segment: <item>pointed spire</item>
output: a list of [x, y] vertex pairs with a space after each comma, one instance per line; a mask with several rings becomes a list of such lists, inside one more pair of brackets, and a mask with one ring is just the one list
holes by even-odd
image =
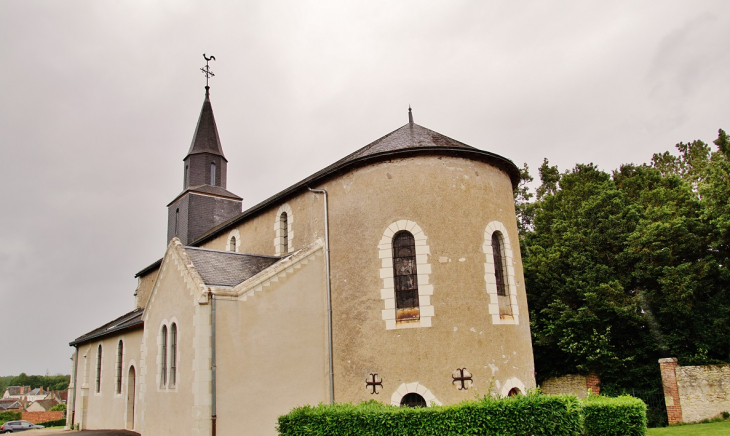
[[408, 108], [409, 115], [409, 124], [413, 124], [414, 123], [413, 119], [412, 110], [410, 104], [409, 105], [409, 110]]
[[221, 142], [219, 137], [210, 99], [209, 86], [205, 86], [205, 97], [196, 128], [191, 144], [188, 155], [203, 153], [208, 153], [221, 156], [225, 159], [222, 149]]

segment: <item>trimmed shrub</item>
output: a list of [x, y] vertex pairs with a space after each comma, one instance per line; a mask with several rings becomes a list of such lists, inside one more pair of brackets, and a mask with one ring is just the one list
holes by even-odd
[[21, 420], [23, 415], [19, 412], [9, 411], [5, 411], [1, 413], [0, 414], [0, 423], [4, 423], [8, 421]]
[[612, 397], [594, 396], [588, 396], [582, 403], [585, 433], [588, 436], [611, 436], [615, 435], [642, 436], [646, 434], [647, 428], [646, 405], [642, 400], [629, 396]]
[[62, 419], [55, 420], [44, 422], [38, 423], [38, 425], [43, 425], [44, 427], [61, 426], [65, 426], [66, 424], [66, 419], [64, 418]]
[[450, 436], [471, 435], [499, 436], [516, 435], [577, 436], [582, 433], [582, 408], [574, 396], [547, 396], [538, 394], [501, 399], [485, 398], [481, 400], [464, 402], [448, 406], [436, 406], [428, 408], [414, 408], [396, 407], [372, 401], [358, 405], [346, 404], [306, 406], [293, 409], [290, 413], [279, 417], [278, 428], [280, 435], [287, 436], [319, 435], [326, 436], [365, 436], [446, 435]]

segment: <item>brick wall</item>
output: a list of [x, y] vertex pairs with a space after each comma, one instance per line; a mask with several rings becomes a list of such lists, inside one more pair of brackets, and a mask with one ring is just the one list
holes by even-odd
[[676, 358], [665, 358], [659, 360], [666, 406], [669, 424], [674, 424], [682, 422], [682, 410], [676, 376], [676, 368], [679, 366]]
[[49, 421], [58, 420], [63, 418], [63, 411], [48, 411], [46, 412], [22, 412], [22, 418], [20, 419], [36, 424]]
[[579, 398], [585, 398], [589, 389], [595, 395], [600, 394], [600, 379], [598, 375], [592, 373], [587, 376], [572, 374], [559, 377], [555, 377], [544, 381], [540, 386], [543, 393], [548, 394], [570, 394], [575, 395]]
[[[718, 416], [723, 412], [730, 412], [730, 364], [720, 365], [690, 366], [679, 366], [674, 358], [675, 388], [681, 407], [675, 412], [675, 419], [678, 411], [682, 422], [694, 422]], [[667, 406], [671, 424], [672, 420], [672, 413]], [[664, 368], [662, 368], [662, 375], [664, 380]], [[665, 383], [665, 393], [667, 388]]]

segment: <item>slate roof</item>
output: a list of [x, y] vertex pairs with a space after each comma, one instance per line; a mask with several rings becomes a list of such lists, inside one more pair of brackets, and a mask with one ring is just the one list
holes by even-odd
[[0, 410], [16, 409], [20, 409], [22, 408], [22, 404], [16, 399], [4, 399], [0, 400]]
[[[213, 228], [189, 245], [198, 246], [229, 228], [255, 215], [278, 202], [282, 201], [299, 191], [312, 187], [332, 176], [353, 168], [375, 162], [421, 154], [433, 154], [459, 156], [484, 161], [501, 169], [510, 177], [513, 187], [518, 185], [520, 177], [518, 167], [510, 160], [494, 153], [478, 149], [409, 121], [409, 123], [378, 139], [299, 182], [246, 210], [237, 216]], [[138, 277], [156, 269], [160, 260], [137, 273], [134, 277]]]
[[265, 269], [278, 261], [280, 257], [249, 254], [205, 249], [187, 246], [185, 249], [193, 264], [206, 285], [213, 286], [235, 286]]
[[429, 154], [460, 156], [483, 161], [502, 169], [510, 178], [514, 188], [519, 183], [520, 175], [518, 167], [510, 160], [494, 153], [478, 149], [414, 123], [409, 123], [376, 140], [325, 168], [254, 206], [228, 221], [217, 226], [207, 232], [190, 244], [196, 246], [214, 237], [221, 231], [229, 227], [245, 220], [272, 205], [294, 194], [298, 191], [317, 184], [334, 175], [349, 169], [375, 162], [416, 155]]
[[168, 207], [175, 202], [184, 195], [189, 192], [194, 192], [212, 195], [237, 200], [242, 200], [242, 198], [221, 187], [217, 186], [207, 185], [197, 185], [188, 188], [182, 192], [173, 200], [167, 205]]
[[194, 154], [209, 153], [223, 157], [225, 159], [222, 149], [220, 140], [209, 96], [209, 90], [207, 86], [205, 98], [190, 148], [187, 156]]
[[142, 321], [143, 308], [138, 308], [126, 314], [125, 314], [114, 320], [88, 333], [77, 338], [68, 344], [74, 346], [100, 338], [125, 329], [134, 329], [143, 327], [143, 319]]
[[6, 389], [9, 395], [13, 395], [15, 396], [27, 394], [31, 389], [31, 387], [29, 386], [8, 386]]

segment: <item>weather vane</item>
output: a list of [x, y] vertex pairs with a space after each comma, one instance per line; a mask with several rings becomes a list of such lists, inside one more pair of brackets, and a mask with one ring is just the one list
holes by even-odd
[[204, 68], [200, 68], [201, 71], [205, 74], [206, 78], [206, 89], [209, 88], [208, 83], [208, 81], [210, 77], [214, 77], [216, 75], [211, 71], [210, 71], [208, 62], [211, 60], [215, 60], [215, 56], [212, 55], [208, 58], [204, 52], [203, 56], [206, 61], [206, 65]]

